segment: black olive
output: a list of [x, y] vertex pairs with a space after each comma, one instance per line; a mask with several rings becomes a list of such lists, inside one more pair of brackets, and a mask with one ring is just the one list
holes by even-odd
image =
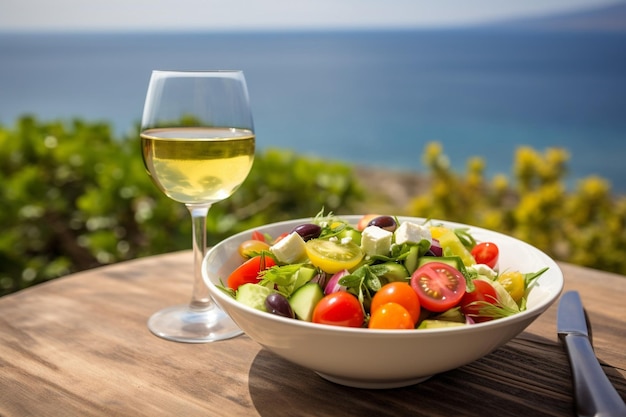
[[368, 224], [368, 226], [376, 226], [382, 229], [392, 232], [396, 230], [398, 225], [393, 217], [384, 215], [385, 216], [379, 216], [371, 220]]
[[302, 224], [295, 227], [292, 232], [296, 232], [301, 236], [304, 241], [307, 241], [311, 239], [317, 238], [320, 236], [322, 229], [319, 225], [310, 223]]
[[266, 299], [264, 304], [268, 312], [281, 316], [289, 318], [295, 318], [295, 315], [288, 301], [282, 294], [276, 293], [271, 293]]

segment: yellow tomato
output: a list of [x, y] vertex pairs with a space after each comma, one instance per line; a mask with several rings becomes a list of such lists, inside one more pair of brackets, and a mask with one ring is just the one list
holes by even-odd
[[499, 275], [497, 279], [498, 281], [510, 295], [518, 305], [525, 293], [525, 282], [524, 277], [521, 272], [513, 271], [507, 271]]
[[340, 243], [339, 241], [322, 239], [313, 239], [306, 242], [306, 249], [307, 255], [311, 263], [325, 272], [333, 274], [345, 269], [350, 269], [358, 265], [364, 255], [360, 247], [353, 242]]
[[257, 240], [252, 239], [243, 242], [239, 245], [238, 250], [239, 254], [244, 258], [248, 259], [260, 254], [261, 252], [265, 251], [269, 251], [270, 245], [265, 242]]

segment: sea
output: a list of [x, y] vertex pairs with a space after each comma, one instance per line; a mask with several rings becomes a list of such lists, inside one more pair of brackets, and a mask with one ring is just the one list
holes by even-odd
[[12, 127], [21, 115], [32, 114], [44, 121], [79, 118], [89, 121], [110, 123], [119, 138], [136, 136], [150, 74], [155, 69], [243, 69], [250, 95], [259, 149], [286, 148], [303, 155], [396, 171], [427, 172], [421, 158], [426, 144], [433, 141], [441, 143], [453, 170], [464, 173], [468, 159], [477, 155], [485, 161], [487, 178], [500, 173], [513, 178], [513, 162], [517, 148], [527, 145], [542, 153], [549, 148], [565, 148], [569, 153], [567, 185], [574, 188], [580, 179], [595, 175], [608, 179], [615, 194], [626, 194], [626, 32], [509, 30], [505, 28], [469, 28], [459, 29], [281, 32], [101, 33], [0, 33], [0, 125]]

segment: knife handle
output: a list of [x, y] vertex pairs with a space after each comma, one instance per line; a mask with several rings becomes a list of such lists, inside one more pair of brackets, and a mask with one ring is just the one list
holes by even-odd
[[565, 335], [564, 341], [568, 354], [573, 376], [578, 416], [590, 416], [604, 417], [615, 416], [626, 417], [626, 405], [605, 374], [598, 361], [589, 340], [585, 335], [572, 333]]

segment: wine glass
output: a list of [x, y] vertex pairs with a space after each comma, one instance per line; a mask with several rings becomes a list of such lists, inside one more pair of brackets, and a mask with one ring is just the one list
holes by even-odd
[[246, 83], [243, 71], [153, 71], [149, 83], [141, 125], [141, 145], [144, 164], [155, 185], [168, 197], [187, 206], [192, 219], [194, 269], [193, 293], [190, 303], [166, 308], [153, 314], [148, 321], [148, 329], [157, 336], [178, 342], [201, 343], [231, 338], [242, 333], [235, 323], [217, 305], [211, 298], [201, 273], [201, 264], [206, 251], [206, 217], [212, 204], [227, 198], [237, 189], [246, 178], [253, 164], [255, 149], [255, 137]]

